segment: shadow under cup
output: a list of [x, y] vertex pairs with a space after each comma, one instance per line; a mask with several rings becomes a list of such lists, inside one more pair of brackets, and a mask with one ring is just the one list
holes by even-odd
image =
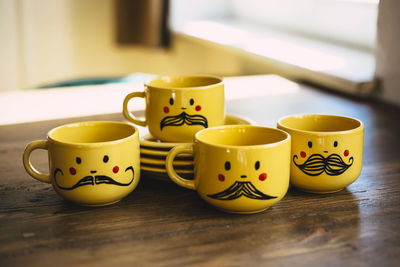
[[[103, 206], [117, 202], [134, 190], [140, 180], [140, 150], [138, 129], [127, 123], [107, 121], [92, 121], [75, 123], [64, 125], [51, 130], [48, 134], [47, 140], [32, 141], [27, 147], [24, 153], [24, 165], [28, 173], [33, 177], [43, 182], [51, 183], [57, 193], [66, 199], [81, 205], [90, 206]], [[49, 157], [49, 174], [39, 173], [31, 164], [29, 160], [30, 154], [34, 149], [47, 149]]]
[[355, 181], [359, 176], [362, 168], [363, 150], [364, 128], [363, 123], [359, 120], [352, 118], [340, 116], [319, 114], [302, 114], [285, 117], [280, 119], [277, 124], [278, 128], [287, 132], [292, 136], [291, 163], [291, 183], [298, 188], [304, 191], [315, 193], [333, 193], [341, 190]]
[[[171, 179], [180, 186], [196, 190], [203, 199], [215, 207], [224, 211], [235, 213], [254, 213], [262, 211], [273, 205], [285, 196], [289, 183], [290, 155], [290, 135], [278, 129], [248, 125], [230, 125], [210, 128], [200, 131], [195, 136], [195, 143], [177, 146], [169, 152], [167, 159], [167, 171]], [[191, 182], [178, 176], [172, 166], [174, 157], [180, 153], [194, 153], [194, 169], [195, 179]]]

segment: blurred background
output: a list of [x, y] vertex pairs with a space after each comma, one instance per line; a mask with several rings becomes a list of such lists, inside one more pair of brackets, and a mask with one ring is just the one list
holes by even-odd
[[400, 105], [400, 53], [398, 49], [400, 42], [400, 17], [396, 13], [400, 8], [400, 1], [392, 0], [208, 0], [37, 0], [0, 0], [0, 92], [71, 85], [119, 82], [136, 73], [167, 74], [209, 74], [225, 76], [233, 76], [257, 74], [277, 74], [293, 80], [315, 84], [321, 87], [357, 95], [370, 95]]

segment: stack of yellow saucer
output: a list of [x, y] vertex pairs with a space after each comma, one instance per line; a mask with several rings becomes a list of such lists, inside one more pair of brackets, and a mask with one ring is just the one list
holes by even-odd
[[[140, 138], [141, 171], [142, 176], [160, 180], [169, 181], [169, 178], [165, 168], [165, 162], [168, 152], [175, 146], [184, 143], [175, 143], [159, 141], [149, 134], [146, 134]], [[189, 154], [181, 154], [175, 158], [174, 167], [178, 174], [187, 179], [193, 179], [194, 175], [193, 156]], [[225, 125], [246, 125], [253, 124], [251, 121], [245, 118], [233, 115], [226, 115], [225, 121]]]

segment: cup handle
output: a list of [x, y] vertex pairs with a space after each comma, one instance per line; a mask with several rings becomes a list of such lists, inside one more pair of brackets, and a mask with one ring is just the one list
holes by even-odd
[[194, 180], [189, 180], [185, 179], [178, 175], [173, 166], [173, 162], [175, 158], [179, 153], [186, 152], [192, 154], [193, 154], [193, 145], [191, 144], [182, 144], [184, 145], [179, 145], [170, 150], [166, 158], [166, 169], [169, 176], [171, 180], [180, 186], [190, 189], [194, 190], [196, 189]]
[[31, 152], [36, 149], [43, 149], [48, 150], [48, 141], [46, 140], [37, 140], [39, 141], [34, 141], [28, 144], [25, 149], [23, 155], [23, 164], [27, 172], [34, 178], [42, 182], [49, 183], [51, 183], [50, 178], [50, 174], [45, 174], [35, 169], [32, 165], [30, 159]]
[[138, 97], [145, 98], [145, 92], [135, 92], [128, 94], [125, 98], [123, 104], [123, 113], [126, 119], [131, 122], [137, 125], [141, 126], [145, 126], [147, 125], [147, 121], [146, 120], [142, 121], [137, 119], [128, 109], [128, 102], [133, 98]]

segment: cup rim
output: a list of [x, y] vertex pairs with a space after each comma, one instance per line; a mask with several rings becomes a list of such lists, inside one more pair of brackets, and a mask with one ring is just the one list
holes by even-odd
[[[351, 133], [355, 131], [361, 130], [365, 127], [362, 121], [358, 119], [351, 117], [344, 116], [331, 114], [303, 113], [305, 114], [293, 114], [279, 118], [277, 122], [277, 127], [282, 129], [283, 131], [287, 130], [300, 133], [307, 134], [323, 135], [344, 134]], [[351, 120], [356, 121], [359, 125], [356, 127], [347, 130], [329, 131], [313, 131], [303, 130], [286, 126], [286, 125], [282, 124], [282, 121], [289, 118], [312, 117], [312, 116], [329, 117], [333, 117], [347, 120]]]
[[[144, 83], [145, 86], [149, 88], [163, 90], [176, 90], [180, 91], [189, 89], [193, 90], [195, 89], [202, 90], [200, 89], [205, 89], [223, 84], [224, 82], [223, 78], [221, 77], [216, 76], [212, 75], [160, 75], [156, 77], [151, 79], [150, 79]], [[177, 77], [194, 78], [202, 78], [200, 77], [208, 78], [213, 78], [220, 81], [212, 84], [198, 86], [184, 87], [162, 87], [150, 85], [151, 82], [155, 80], [169, 79], [174, 78], [179, 78]]]
[[[236, 150], [242, 150], [263, 149], [278, 146], [286, 142], [289, 142], [291, 138], [290, 134], [280, 129], [270, 127], [253, 125], [227, 125], [221, 126], [212, 127], [201, 130], [195, 134], [194, 141], [195, 142], [201, 143], [208, 146], [218, 148], [226, 148]], [[270, 130], [274, 131], [279, 132], [285, 135], [285, 138], [279, 141], [271, 143], [260, 144], [254, 145], [227, 145], [211, 143], [201, 139], [199, 137], [203, 132], [213, 130], [224, 129], [228, 129], [228, 128], [232, 129], [233, 128], [249, 128], [266, 130]]]
[[[118, 144], [123, 142], [129, 139], [134, 138], [139, 136], [139, 132], [137, 128], [133, 125], [125, 122], [113, 121], [83, 121], [81, 122], [75, 122], [61, 125], [50, 130], [47, 135], [47, 139], [51, 142], [56, 144], [65, 146], [84, 147], [101, 147]], [[100, 142], [92, 142], [88, 143], [82, 142], [75, 142], [63, 141], [58, 139], [53, 136], [55, 132], [61, 129], [71, 127], [76, 127], [96, 125], [107, 125], [107, 123], [111, 127], [117, 125], [123, 125], [131, 128], [133, 131], [131, 134], [125, 137], [113, 140]]]

